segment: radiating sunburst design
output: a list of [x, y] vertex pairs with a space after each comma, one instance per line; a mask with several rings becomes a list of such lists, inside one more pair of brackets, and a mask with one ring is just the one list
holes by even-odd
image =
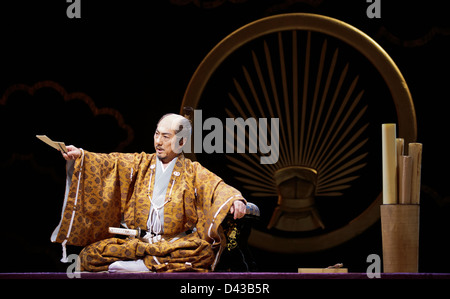
[[[262, 220], [251, 232], [248, 244], [264, 250], [287, 253], [313, 252], [331, 248], [355, 237], [379, 220], [379, 206], [382, 201], [378, 179], [381, 174], [377, 162], [379, 153], [378, 138], [380, 124], [387, 121], [398, 123], [398, 134], [408, 143], [416, 141], [417, 125], [413, 101], [406, 81], [391, 57], [368, 35], [343, 21], [321, 15], [304, 13], [289, 13], [275, 15], [260, 19], [241, 27], [224, 38], [205, 56], [193, 75], [187, 87], [181, 107], [212, 107], [217, 114], [217, 105], [211, 105], [209, 101], [219, 99], [224, 106], [223, 111], [232, 117], [277, 117], [280, 121], [280, 158], [276, 164], [260, 164], [261, 154], [239, 153], [227, 155], [228, 163], [240, 181], [236, 186], [252, 201], [260, 207]], [[271, 230], [282, 222], [295, 224], [293, 232]], [[315, 213], [319, 211], [326, 229], [302, 233], [312, 227], [321, 228]], [[267, 222], [270, 211], [274, 212], [267, 228], [260, 227]], [[278, 195], [277, 207], [273, 210], [273, 195]], [[314, 211], [314, 197], [325, 196], [317, 200], [317, 211]], [[277, 215], [277, 208], [288, 217]], [[309, 218], [309, 227], [301, 226]], [[290, 200], [291, 195], [300, 200]], [[309, 192], [297, 193], [298, 189]], [[309, 211], [303, 207], [309, 204]], [[370, 102], [370, 110], [365, 106]]]
[[[320, 55], [311, 54], [312, 35], [310, 31], [302, 35], [298, 31], [294, 30], [263, 38], [255, 48], [251, 49], [251, 60], [242, 65], [242, 73], [235, 76], [241, 79], [233, 79], [234, 89], [228, 95], [235, 109], [226, 109], [227, 116], [234, 118], [279, 118], [280, 125], [279, 136], [279, 160], [273, 164], [260, 164], [261, 153], [249, 154], [247, 143], [245, 154], [227, 156], [230, 162], [228, 166], [238, 174], [237, 179], [245, 184], [244, 188], [251, 191], [252, 197], [269, 197], [278, 195], [274, 175], [277, 171], [292, 166], [301, 166], [311, 168], [317, 172], [315, 196], [339, 196], [343, 194], [343, 190], [350, 187], [352, 182], [359, 177], [358, 171], [366, 165], [365, 158], [367, 154], [363, 147], [368, 140], [365, 133], [369, 123], [363, 118], [368, 106], [360, 102], [364, 92], [358, 85], [359, 75], [350, 75], [351, 65], [339, 56], [339, 48], [329, 46], [326, 38], [317, 37], [321, 46]], [[276, 41], [276, 47], [268, 45], [269, 38]]]
[[[291, 253], [312, 252], [331, 248], [355, 237], [379, 220], [379, 206], [382, 200], [379, 185], [376, 181], [380, 174], [377, 155], [379, 127], [384, 121], [397, 122], [398, 134], [408, 142], [415, 142], [417, 135], [417, 124], [413, 101], [407, 84], [397, 65], [381, 46], [365, 33], [342, 21], [325, 16], [305, 13], [289, 13], [270, 16], [245, 25], [225, 37], [204, 58], [189, 81], [181, 106], [202, 107], [211, 107], [210, 100], [220, 99], [226, 108], [229, 116], [254, 117], [276, 117], [280, 119], [280, 160], [274, 165], [260, 164], [260, 155], [247, 153], [228, 155], [229, 165], [244, 184], [236, 184], [246, 196], [260, 207], [263, 225], [273, 211], [271, 222], [277, 217], [277, 209], [283, 209], [289, 221], [306, 215], [311, 224], [320, 225], [314, 218], [317, 213], [310, 205], [309, 216], [301, 213], [302, 207], [295, 207], [295, 201], [289, 199], [280, 205], [280, 194], [289, 189], [297, 191], [300, 184], [307, 183], [303, 189], [315, 192], [293, 193], [298, 198], [303, 195], [302, 204], [309, 204], [315, 199], [308, 196], [328, 195], [317, 200], [317, 208], [324, 220], [325, 229], [303, 233], [298, 222], [293, 233], [276, 231], [259, 226], [253, 228], [249, 238], [249, 244], [258, 248], [275, 252]], [[273, 197], [278, 194], [278, 206], [273, 210]], [[273, 227], [285, 221], [280, 217]], [[306, 166], [314, 163], [315, 169]], [[369, 110], [364, 104], [370, 102]], [[236, 103], [229, 103], [233, 98]]]

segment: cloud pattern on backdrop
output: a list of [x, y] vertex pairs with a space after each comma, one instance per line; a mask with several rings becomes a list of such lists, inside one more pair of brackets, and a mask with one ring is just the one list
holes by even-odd
[[63, 141], [66, 145], [73, 144], [88, 149], [102, 152], [121, 151], [134, 140], [134, 131], [125, 121], [121, 113], [113, 108], [98, 108], [92, 98], [81, 92], [68, 93], [60, 84], [53, 81], [40, 81], [31, 86], [24, 84], [15, 84], [6, 89], [0, 100], [0, 134], [2, 141], [2, 147], [0, 147], [0, 169], [7, 165], [11, 165], [18, 161], [29, 161], [35, 169], [41, 173], [52, 173], [52, 165], [55, 159], [62, 158], [53, 149], [37, 139], [35, 135], [46, 135], [55, 141]]

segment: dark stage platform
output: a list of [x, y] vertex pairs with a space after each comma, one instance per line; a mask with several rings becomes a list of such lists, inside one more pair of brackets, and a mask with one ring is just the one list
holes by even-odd
[[[233, 280], [256, 279], [268, 280], [304, 279], [370, 279], [366, 273], [289, 273], [285, 272], [281, 273], [277, 272], [221, 272], [199, 273], [186, 272], [180, 273], [110, 273], [106, 272], [94, 273], [84, 272], [79, 274], [78, 278], [85, 279], [184, 279], [228, 279]], [[0, 279], [69, 279], [67, 273], [61, 272], [31, 272], [27, 273], [0, 273]], [[381, 273], [379, 279], [450, 279], [450, 273]], [[371, 278], [375, 280], [379, 278]]]

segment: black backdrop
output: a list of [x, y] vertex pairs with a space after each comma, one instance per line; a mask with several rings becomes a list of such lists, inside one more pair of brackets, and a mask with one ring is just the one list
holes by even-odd
[[[330, 16], [344, 21], [360, 29], [376, 40], [396, 62], [407, 81], [413, 97], [418, 121], [418, 141], [424, 144], [422, 180], [420, 272], [447, 272], [450, 265], [446, 255], [450, 248], [445, 236], [450, 227], [450, 205], [448, 185], [450, 160], [445, 150], [448, 125], [447, 103], [449, 99], [450, 65], [450, 25], [447, 11], [441, 1], [404, 1], [393, 5], [381, 0], [381, 19], [369, 19], [365, 13], [369, 3], [363, 0], [345, 1], [261, 1], [257, 0], [225, 1], [91, 1], [81, 0], [81, 19], [69, 19], [65, 11], [70, 4], [65, 1], [28, 1], [1, 1], [0, 6], [0, 96], [0, 132], [1, 139], [0, 160], [1, 212], [2, 218], [1, 255], [4, 259], [0, 267], [0, 272], [43, 271], [65, 271], [65, 266], [60, 263], [61, 246], [50, 242], [50, 234], [59, 221], [64, 189], [64, 159], [33, 136], [40, 134], [94, 151], [102, 152], [121, 151], [128, 152], [153, 151], [153, 133], [157, 119], [166, 112], [178, 112], [185, 89], [196, 68], [208, 52], [223, 38], [243, 25], [263, 17], [288, 12], [309, 12]], [[292, 255], [275, 254], [252, 248], [260, 271], [296, 271], [298, 267], [322, 267], [341, 262], [353, 272], [366, 272], [366, 257], [372, 253], [382, 254], [379, 221], [361, 235], [344, 244], [324, 252]], [[207, 159], [209, 169], [227, 178], [222, 165], [213, 159]], [[117, 112], [123, 117], [123, 124], [117, 120]], [[84, 103], [92, 103], [97, 109], [90, 108]]]

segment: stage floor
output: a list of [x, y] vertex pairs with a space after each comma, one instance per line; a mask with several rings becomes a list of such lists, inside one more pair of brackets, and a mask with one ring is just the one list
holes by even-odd
[[[55, 272], [31, 272], [27, 273], [0, 273], [0, 279], [68, 279], [72, 278], [91, 279], [184, 279], [228, 279], [232, 280], [255, 279], [269, 280], [304, 279], [370, 279], [366, 273], [304, 273], [254, 272], [220, 272], [198, 273], [193, 272], [171, 273], [111, 273], [105, 272], [95, 273], [89, 272], [75, 273]], [[450, 273], [380, 273], [380, 279], [450, 279]]]

